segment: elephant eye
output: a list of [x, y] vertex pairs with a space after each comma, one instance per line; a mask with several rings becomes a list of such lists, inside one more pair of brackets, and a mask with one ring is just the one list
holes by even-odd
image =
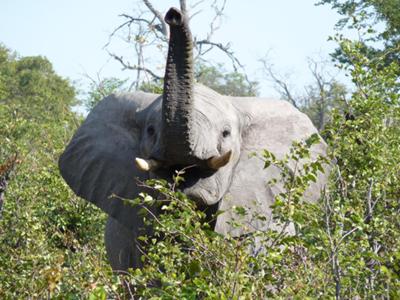
[[222, 136], [225, 138], [229, 136], [230, 136], [231, 133], [229, 129], [224, 129], [222, 133]]
[[154, 135], [155, 131], [154, 127], [151, 125], [147, 128], [147, 134], [150, 136]]

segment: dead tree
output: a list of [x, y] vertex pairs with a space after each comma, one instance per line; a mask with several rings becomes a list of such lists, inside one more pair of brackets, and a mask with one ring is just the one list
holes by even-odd
[[[158, 69], [154, 67], [154, 61], [151, 56], [156, 51], [165, 60], [168, 42], [168, 27], [164, 20], [164, 13], [160, 10], [149, 0], [142, 0], [135, 11], [135, 15], [125, 14], [119, 15], [125, 20], [110, 34], [108, 43], [105, 46], [110, 56], [121, 64], [123, 70], [130, 70], [135, 72], [135, 79], [130, 88], [137, 89], [142, 81], [153, 81], [158, 82], [163, 79], [163, 73], [162, 68]], [[232, 67], [235, 72], [240, 71], [244, 75], [247, 82], [251, 81], [246, 77], [246, 73], [243, 65], [237, 57], [231, 47], [230, 43], [225, 44], [214, 40], [214, 33], [221, 27], [227, 0], [202, 0], [194, 1], [189, 3], [185, 0], [179, 0], [180, 10], [191, 20], [201, 13], [205, 7], [212, 9], [214, 13], [207, 32], [204, 37], [194, 36], [194, 60], [200, 62], [206, 62], [205, 55], [215, 50], [223, 52], [231, 63]], [[112, 41], [120, 33], [124, 41], [133, 45], [133, 54], [131, 58], [121, 56], [110, 50], [109, 47]]]
[[327, 70], [327, 61], [318, 61], [308, 58], [308, 67], [312, 77], [312, 82], [304, 87], [304, 92], [295, 94], [294, 87], [290, 82], [290, 75], [282, 75], [275, 71], [272, 64], [265, 58], [260, 60], [263, 66], [263, 70], [267, 79], [273, 83], [275, 89], [283, 99], [291, 103], [297, 108], [307, 114], [320, 132], [323, 128], [329, 119], [330, 111], [334, 108], [338, 108], [344, 110], [347, 105], [346, 95], [347, 91], [344, 85], [338, 82], [335, 75], [331, 75]]

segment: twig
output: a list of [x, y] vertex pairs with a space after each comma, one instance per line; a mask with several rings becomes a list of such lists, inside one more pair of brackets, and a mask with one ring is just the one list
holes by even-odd
[[180, 6], [182, 14], [186, 16], [187, 14], [187, 9], [186, 0], [180, 0]]
[[143, 0], [144, 3], [148, 8], [154, 15], [159, 21], [161, 25], [161, 32], [162, 32], [164, 36], [168, 36], [168, 30], [165, 22], [162, 15], [159, 11], [155, 9], [151, 2], [148, 0]]
[[275, 73], [272, 68], [273, 68], [272, 65], [267, 62], [266, 58], [260, 59], [261, 64], [262, 63], [267, 76], [270, 77], [275, 84], [276, 88], [283, 98], [284, 98], [288, 101], [295, 107], [299, 110], [299, 102], [292, 94], [290, 90], [290, 88], [287, 82]]
[[204, 54], [201, 50], [203, 45], [209, 45], [213, 47], [215, 47], [219, 49], [223, 52], [231, 59], [234, 69], [237, 73], [238, 67], [243, 68], [245, 68], [234, 54], [234, 52], [230, 50], [230, 45], [229, 43], [225, 45], [221, 43], [212, 42], [208, 40], [201, 40], [199, 41], [195, 41], [195, 45], [199, 46], [199, 53]]
[[120, 62], [123, 67], [123, 69], [135, 70], [139, 71], [143, 71], [151, 75], [154, 79], [158, 80], [162, 80], [163, 78], [163, 77], [156, 74], [151, 70], [147, 68], [140, 66], [133, 66], [128, 63], [127, 63], [124, 61], [122, 56], [117, 56], [116, 54], [110, 53], [108, 54], [115, 59]]

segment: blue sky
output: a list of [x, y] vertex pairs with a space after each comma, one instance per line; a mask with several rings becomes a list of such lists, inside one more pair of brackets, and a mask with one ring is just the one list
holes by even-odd
[[[33, 55], [43, 55], [49, 59], [58, 73], [75, 81], [85, 82], [84, 73], [94, 77], [99, 70], [102, 77], [114, 77], [127, 78], [133, 75], [128, 72], [122, 72], [119, 64], [111, 59], [103, 48], [111, 31], [123, 21], [118, 15], [122, 13], [134, 13], [138, 1], [125, 0], [1, 0], [0, 9], [0, 42], [24, 56]], [[270, 83], [263, 77], [258, 60], [267, 54], [270, 62], [274, 64], [276, 70], [282, 73], [290, 73], [293, 85], [300, 88], [311, 80], [307, 67], [307, 57], [320, 58], [328, 58], [328, 53], [335, 47], [334, 43], [327, 41], [328, 36], [334, 34], [334, 25], [339, 16], [327, 7], [314, 6], [315, 0], [254, 0], [248, 1], [228, 0], [221, 28], [214, 37], [215, 41], [226, 43], [230, 41], [237, 56], [244, 64], [250, 78], [258, 80], [261, 86], [260, 93], [264, 96], [276, 95]], [[191, 21], [192, 32], [200, 37], [206, 33], [210, 22], [210, 12], [204, 11]], [[152, 0], [153, 5], [165, 13], [169, 7], [179, 5], [179, 0]], [[128, 53], [132, 49], [116, 40], [112, 49], [117, 53]], [[220, 61], [224, 58], [214, 51], [211, 58], [215, 61]]]

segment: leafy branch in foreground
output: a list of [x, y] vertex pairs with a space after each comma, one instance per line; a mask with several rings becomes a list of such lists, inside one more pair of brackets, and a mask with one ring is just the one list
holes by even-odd
[[326, 130], [331, 151], [337, 162], [326, 208], [331, 241], [336, 250], [334, 270], [336, 274], [337, 297], [364, 297], [399, 298], [399, 250], [400, 223], [398, 217], [399, 210], [400, 162], [400, 130], [398, 125], [400, 120], [399, 93], [400, 85], [397, 79], [400, 65], [394, 62], [387, 66], [386, 54], [371, 59], [361, 53], [360, 44], [344, 40], [338, 40], [342, 50], [346, 55], [350, 63], [347, 67], [356, 88], [350, 100], [347, 117], [334, 111], [333, 120]]
[[[128, 204], [138, 206], [147, 225], [153, 229], [153, 234], [139, 237], [139, 249], [142, 253], [143, 268], [131, 271], [124, 279], [129, 287], [128, 292], [133, 296], [155, 299], [236, 299], [240, 297], [258, 299], [278, 295], [288, 288], [286, 275], [295, 271], [296, 264], [286, 259], [297, 253], [296, 237], [288, 232], [287, 225], [293, 217], [293, 208], [302, 204], [301, 198], [307, 187], [308, 182], [315, 181], [317, 174], [322, 168], [319, 157], [310, 163], [299, 162], [310, 157], [309, 147], [320, 140], [316, 134], [306, 142], [294, 144], [292, 150], [282, 161], [274, 159], [272, 163], [281, 166], [285, 175], [285, 188], [289, 192], [280, 194], [281, 202], [289, 205], [275, 205], [274, 210], [276, 218], [282, 226], [260, 229], [241, 237], [223, 236], [213, 231], [206, 213], [197, 209], [196, 203], [176, 189], [184, 178], [184, 172], [178, 172], [171, 183], [161, 180], [149, 180], [145, 184], [157, 197], [143, 193], [135, 200], [126, 200]], [[232, 207], [237, 218], [231, 221], [232, 227], [244, 225], [240, 218], [249, 213], [244, 207]], [[289, 161], [303, 165], [293, 173], [291, 169], [285, 167]], [[254, 214], [253, 218], [266, 221], [266, 217]], [[163, 214], [155, 214], [154, 210], [162, 210]], [[225, 212], [219, 211], [213, 218]], [[292, 197], [285, 197], [292, 192]], [[265, 151], [265, 156], [270, 152]]]
[[[212, 231], [205, 213], [197, 209], [196, 205], [176, 189], [184, 174], [178, 173], [173, 184], [153, 179], [146, 184], [162, 197], [154, 197], [144, 194], [132, 202], [142, 207], [146, 221], [154, 227], [153, 235], [140, 237], [144, 269], [133, 270], [123, 279], [129, 283], [131, 295], [154, 299], [219, 299], [306, 298], [333, 298], [337, 299], [366, 298], [395, 299], [399, 297], [400, 283], [400, 220], [399, 187], [400, 177], [400, 127], [399, 84], [397, 77], [400, 65], [393, 63], [384, 69], [385, 57], [369, 59], [358, 49], [359, 44], [344, 40], [338, 41], [351, 64], [343, 67], [349, 72], [356, 87], [348, 104], [346, 112], [335, 110], [324, 132], [329, 148], [328, 157], [311, 157], [310, 147], [319, 140], [317, 134], [302, 142], [295, 142], [288, 155], [279, 159], [266, 150], [261, 154], [266, 168], [279, 168], [282, 176], [267, 183], [282, 188], [271, 208], [275, 226], [258, 230], [241, 237], [223, 236]], [[306, 201], [308, 187], [314, 183], [321, 172], [330, 169], [330, 179], [319, 200], [315, 202]], [[233, 207], [238, 219], [231, 222], [233, 226], [245, 226], [239, 219], [249, 213], [244, 207]], [[155, 218], [151, 209], [159, 209], [167, 212]], [[263, 216], [253, 216], [265, 220]]]

